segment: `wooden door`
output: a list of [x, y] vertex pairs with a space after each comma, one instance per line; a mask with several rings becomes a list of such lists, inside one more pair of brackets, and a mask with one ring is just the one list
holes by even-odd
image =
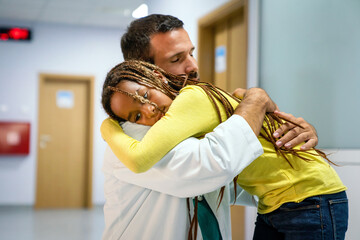
[[[200, 19], [198, 23], [198, 60], [200, 76], [201, 80], [213, 83], [217, 86], [230, 92], [239, 87], [243, 88], [247, 88], [247, 43], [248, 35], [247, 31], [248, 17], [248, 2], [245, 0], [232, 0], [210, 13]], [[245, 237], [245, 209], [241, 206], [231, 206], [232, 239], [237, 240], [243, 240]]]
[[248, 19], [247, 12], [247, 1], [243, 0], [233, 0], [224, 5], [200, 19], [198, 30], [199, 34], [198, 51], [198, 58], [200, 77], [202, 81], [212, 82], [217, 86], [223, 89], [231, 92], [237, 87], [247, 88], [246, 80], [247, 76], [247, 38], [248, 40], [247, 27]]
[[40, 79], [39, 97], [38, 152], [37, 173], [36, 208], [72, 208], [91, 207], [91, 189], [92, 183], [91, 179], [92, 155], [93, 95], [93, 77], [66, 76], [41, 74]]

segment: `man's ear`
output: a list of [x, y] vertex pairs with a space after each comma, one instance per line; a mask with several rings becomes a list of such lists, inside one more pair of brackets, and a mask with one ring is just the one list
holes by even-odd
[[160, 79], [162, 79], [160, 80], [167, 84], [168, 82], [168, 81], [164, 75], [157, 70], [153, 70], [154, 74]]
[[163, 75], [157, 70], [153, 70], [153, 72], [157, 77], [162, 79], [163, 77]]

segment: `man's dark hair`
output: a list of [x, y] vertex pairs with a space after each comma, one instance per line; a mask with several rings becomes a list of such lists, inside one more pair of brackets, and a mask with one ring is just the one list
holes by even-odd
[[124, 59], [127, 60], [141, 60], [149, 62], [154, 63], [153, 56], [150, 56], [150, 40], [152, 35], [156, 33], [165, 33], [172, 30], [176, 29], [183, 28], [183, 22], [174, 16], [168, 15], [157, 14], [153, 14], [146, 17], [141, 18], [133, 21], [127, 29], [127, 32], [122, 36], [121, 41], [121, 47]]

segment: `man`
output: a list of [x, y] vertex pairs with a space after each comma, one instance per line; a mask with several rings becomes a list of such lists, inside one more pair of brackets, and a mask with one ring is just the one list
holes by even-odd
[[[167, 15], [155, 14], [133, 21], [128, 28], [128, 30], [123, 36], [121, 40], [121, 48], [125, 60], [135, 59], [142, 60], [155, 64], [167, 71], [177, 75], [192, 78], [198, 78], [198, 68], [197, 63], [193, 56], [193, 53], [195, 49], [186, 31], [183, 27], [183, 22], [175, 17]], [[316, 146], [318, 142], [318, 138], [314, 128], [302, 118], [296, 118], [290, 114], [280, 113], [279, 111], [279, 115], [297, 123], [303, 127], [302, 129], [291, 124], [285, 124], [275, 133], [275, 137], [280, 137], [283, 133], [287, 133], [276, 142], [279, 147], [284, 145], [289, 148], [297, 145], [305, 141], [307, 142], [301, 146], [303, 150], [309, 149]]]
[[[261, 126], [265, 111], [273, 111], [275, 107], [271, 100], [263, 90], [253, 89], [246, 92], [244, 99], [235, 112], [242, 117], [236, 116], [230, 118], [201, 140], [191, 138], [182, 142], [150, 170], [142, 174], [135, 174], [126, 169], [107, 148], [103, 169], [106, 178], [105, 187], [106, 203], [104, 208], [106, 227], [104, 234], [104, 239], [186, 239], [189, 223], [187, 216], [186, 198], [213, 191], [218, 188], [229, 183], [236, 175], [262, 152], [255, 137]], [[180, 20], [171, 16], [157, 15], [152, 15], [132, 22], [127, 32], [122, 38], [121, 45], [125, 60], [132, 59], [140, 59], [154, 63], [168, 71], [189, 78], [197, 78], [197, 65], [193, 55], [194, 48]], [[227, 187], [221, 205], [217, 211], [217, 201], [218, 191], [204, 195], [218, 220], [222, 239], [231, 239], [229, 202], [231, 202], [229, 188]], [[305, 148], [317, 142], [316, 134], [311, 126], [307, 123], [290, 116], [291, 120], [305, 126], [305, 130], [298, 129], [289, 124], [279, 130], [279, 134], [291, 129], [289, 133], [280, 139], [279, 145], [286, 143], [293, 145], [309, 139]], [[127, 123], [123, 125], [125, 132], [135, 137], [141, 138], [146, 130], [137, 136], [133, 133], [144, 127], [134, 126]], [[237, 145], [232, 144], [236, 141]]]

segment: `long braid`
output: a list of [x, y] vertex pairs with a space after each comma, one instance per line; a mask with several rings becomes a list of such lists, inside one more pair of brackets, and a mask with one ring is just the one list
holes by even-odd
[[[109, 87], [116, 87], [117, 84], [123, 80], [133, 81], [146, 86], [157, 89], [168, 96], [173, 100], [177, 96], [182, 88], [187, 85], [196, 85], [202, 88], [212, 102], [218, 116], [220, 124], [223, 120], [221, 116], [220, 106], [221, 106], [225, 109], [226, 118], [228, 118], [234, 113], [234, 109], [227, 97], [231, 97], [238, 102], [242, 101], [232, 96], [232, 95], [209, 83], [203, 82], [174, 75], [163, 70], [155, 65], [146, 62], [134, 60], [130, 60], [117, 65], [109, 72], [103, 86], [102, 101], [103, 107], [109, 116], [119, 121], [125, 121], [119, 118], [111, 111], [110, 100], [114, 91]], [[283, 119], [273, 113], [266, 113], [263, 126], [262, 127], [264, 133], [260, 132], [260, 136], [273, 144], [277, 154], [285, 159], [293, 169], [293, 167], [286, 154], [291, 154], [306, 161], [312, 161], [312, 160], [303, 156], [299, 155], [299, 152], [307, 152], [308, 154], [322, 157], [332, 164], [335, 164], [328, 159], [325, 153], [317, 149], [313, 149], [317, 153], [313, 153], [307, 150], [289, 149], [282, 147], [278, 147], [276, 144], [276, 140], [273, 136], [273, 134], [278, 127], [283, 124]], [[197, 229], [197, 198], [195, 198], [194, 214], [189, 233], [189, 239], [192, 239], [193, 232], [195, 235], [194, 239], [196, 239]], [[218, 197], [218, 208], [223, 198], [223, 196], [225, 187], [222, 187]], [[165, 82], [153, 73], [157, 71], [167, 78], [167, 82]], [[235, 194], [236, 196], [236, 183], [237, 177], [234, 178]], [[293, 124], [300, 127], [297, 123], [291, 122]], [[220, 105], [216, 101], [220, 102]]]

